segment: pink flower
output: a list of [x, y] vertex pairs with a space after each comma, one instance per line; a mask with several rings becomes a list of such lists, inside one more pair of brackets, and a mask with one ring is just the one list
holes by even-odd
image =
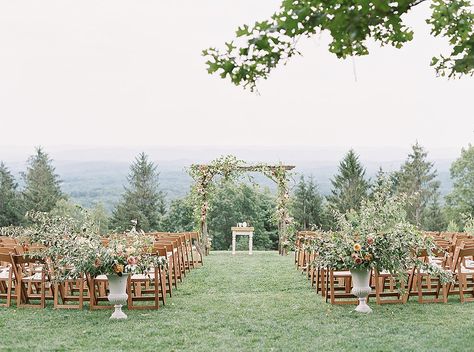
[[137, 263], [137, 258], [135, 257], [130, 257], [127, 259], [127, 263], [130, 265], [136, 265]]

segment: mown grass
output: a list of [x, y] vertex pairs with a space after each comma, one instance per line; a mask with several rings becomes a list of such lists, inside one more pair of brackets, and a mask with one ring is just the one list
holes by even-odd
[[474, 351], [474, 304], [461, 304], [455, 299], [446, 304], [417, 304], [377, 306], [371, 302], [374, 312], [369, 315], [362, 315], [352, 312], [353, 306], [332, 306], [324, 302], [309, 286], [309, 282], [293, 266], [292, 257], [280, 257], [274, 252], [255, 252], [253, 256], [242, 253], [232, 257], [229, 252], [213, 252], [205, 260], [205, 266], [190, 273], [167, 306], [157, 311], [127, 311], [128, 321], [109, 321], [110, 311], [78, 311], [0, 308], [0, 351], [53, 350], [83, 350], [115, 351], [119, 350], [188, 351], [421, 351]]

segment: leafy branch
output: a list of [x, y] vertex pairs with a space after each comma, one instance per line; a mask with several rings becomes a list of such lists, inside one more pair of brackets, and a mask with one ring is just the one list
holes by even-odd
[[[300, 54], [296, 48], [296, 44], [301, 37], [309, 37], [324, 31], [328, 31], [332, 39], [328, 49], [339, 58], [346, 58], [350, 56], [368, 55], [367, 40], [371, 38], [383, 45], [391, 45], [399, 49], [413, 38], [413, 32], [402, 22], [402, 15], [426, 0], [400, 0], [391, 2], [380, 0], [283, 0], [279, 10], [268, 20], [257, 22], [252, 26], [244, 25], [237, 29], [235, 40], [225, 43], [225, 49], [209, 48], [203, 51], [203, 55], [208, 59], [206, 63], [210, 74], [219, 74], [221, 78], [229, 78], [233, 84], [255, 91], [258, 79], [267, 79], [272, 70], [295, 55]], [[427, 23], [432, 25], [432, 35], [449, 37], [453, 49], [450, 55], [432, 59], [432, 64], [440, 75], [456, 76], [474, 73], [474, 57], [473, 14], [469, 0], [433, 0], [431, 7], [433, 12]]]

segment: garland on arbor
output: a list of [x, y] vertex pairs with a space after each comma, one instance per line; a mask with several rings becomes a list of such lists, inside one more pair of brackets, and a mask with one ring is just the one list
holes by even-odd
[[260, 172], [272, 180], [277, 184], [277, 206], [274, 220], [278, 222], [279, 234], [279, 249], [281, 254], [285, 253], [289, 245], [289, 234], [292, 228], [292, 219], [289, 213], [289, 187], [288, 185], [290, 178], [289, 170], [293, 169], [293, 166], [286, 166], [282, 164], [274, 165], [263, 164], [249, 165], [231, 155], [227, 155], [214, 160], [208, 164], [192, 164], [188, 172], [194, 181], [191, 193], [194, 206], [195, 217], [198, 229], [201, 235], [201, 244], [205, 249], [207, 254], [210, 247], [210, 240], [207, 227], [207, 215], [210, 209], [210, 203], [215, 187], [216, 176], [224, 178], [224, 180], [236, 180], [245, 172]]

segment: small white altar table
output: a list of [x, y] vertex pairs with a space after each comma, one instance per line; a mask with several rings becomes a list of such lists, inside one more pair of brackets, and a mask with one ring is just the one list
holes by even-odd
[[249, 255], [252, 255], [253, 241], [253, 234], [254, 228], [252, 227], [233, 227], [231, 228], [232, 232], [232, 254], [235, 255], [236, 249], [236, 236], [249, 236]]

